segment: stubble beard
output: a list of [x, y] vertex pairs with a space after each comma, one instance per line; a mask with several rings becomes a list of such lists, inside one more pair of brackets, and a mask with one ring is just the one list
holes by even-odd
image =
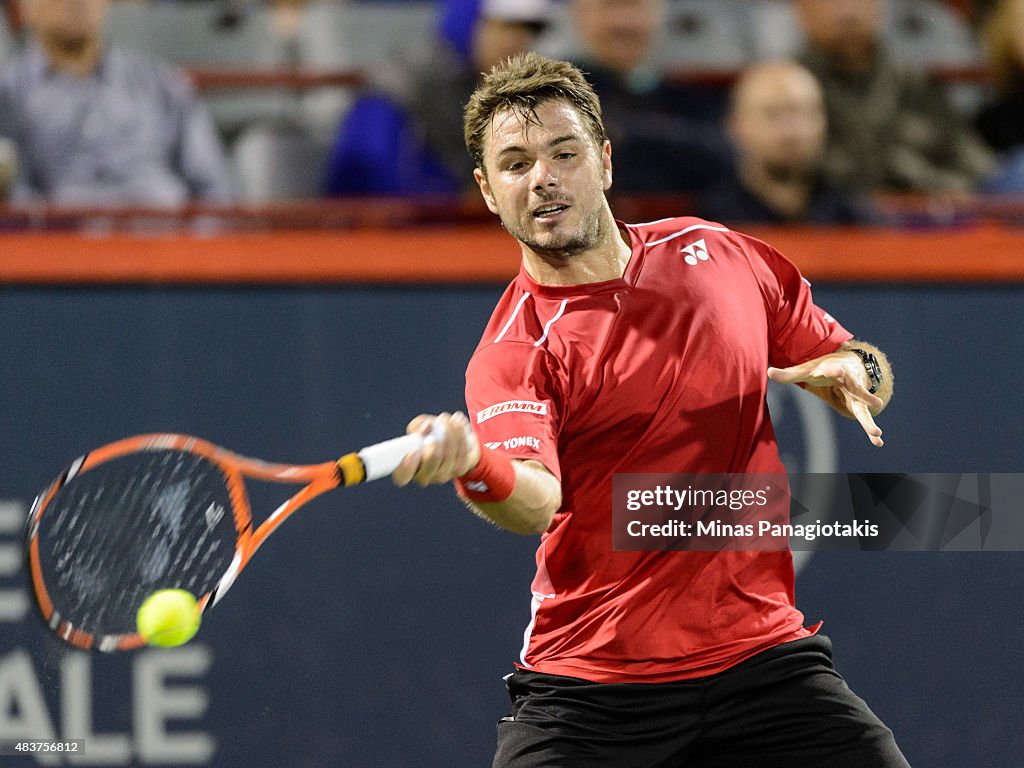
[[537, 255], [550, 260], [564, 261], [593, 249], [600, 245], [607, 237], [602, 208], [598, 207], [585, 218], [575, 230], [544, 242], [535, 237], [525, 222], [509, 222], [505, 216], [501, 217], [502, 226], [518, 241]]

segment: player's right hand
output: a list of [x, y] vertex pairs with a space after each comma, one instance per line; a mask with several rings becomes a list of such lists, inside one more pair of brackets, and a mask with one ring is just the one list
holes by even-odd
[[395, 484], [403, 487], [414, 481], [421, 486], [446, 483], [467, 473], [476, 466], [480, 458], [480, 445], [470, 426], [467, 416], [460, 411], [453, 414], [443, 413], [436, 415], [422, 414], [413, 419], [407, 427], [407, 434], [418, 433], [424, 435], [425, 441], [423, 447], [407, 454], [391, 476]]

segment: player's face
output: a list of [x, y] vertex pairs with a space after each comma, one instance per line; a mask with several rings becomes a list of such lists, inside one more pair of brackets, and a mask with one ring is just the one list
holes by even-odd
[[608, 142], [599, 145], [587, 131], [576, 109], [564, 101], [552, 100], [540, 104], [530, 119], [509, 109], [493, 116], [484, 149], [485, 175], [478, 167], [475, 176], [489, 209], [500, 216], [503, 226], [518, 240], [537, 254], [564, 258], [595, 248], [605, 237], [607, 205], [603, 194], [611, 185], [611, 150]]

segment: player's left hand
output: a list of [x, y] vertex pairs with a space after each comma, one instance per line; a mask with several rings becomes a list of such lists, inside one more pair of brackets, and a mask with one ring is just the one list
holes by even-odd
[[874, 416], [885, 406], [882, 399], [868, 392], [868, 378], [862, 362], [858, 356], [851, 352], [840, 350], [789, 368], [769, 367], [767, 373], [770, 379], [779, 383], [802, 383], [808, 386], [828, 390], [832, 404], [840, 411], [844, 410], [859, 422], [872, 444], [879, 448], [883, 446], [882, 431], [874, 421]]

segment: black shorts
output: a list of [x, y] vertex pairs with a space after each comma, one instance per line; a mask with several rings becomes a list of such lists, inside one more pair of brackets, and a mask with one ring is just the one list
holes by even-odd
[[602, 684], [564, 677], [518, 670], [506, 680], [513, 703], [512, 713], [498, 722], [498, 744], [492, 768], [772, 768], [909, 768], [890, 731], [834, 670], [829, 638], [818, 635], [779, 645], [718, 674], [701, 679], [659, 684]]

